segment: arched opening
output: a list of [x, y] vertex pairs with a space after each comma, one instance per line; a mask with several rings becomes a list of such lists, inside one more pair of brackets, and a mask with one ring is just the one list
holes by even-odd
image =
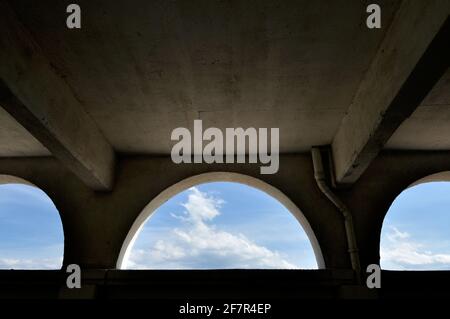
[[5, 175], [0, 175], [0, 269], [61, 269], [63, 261], [64, 247], [64, 237], [62, 223], [58, 212], [52, 201], [43, 191], [27, 181], [13, 176]]
[[450, 221], [450, 172], [444, 172], [426, 177], [412, 184], [397, 197], [389, 209], [383, 222], [380, 244], [380, 264], [383, 269], [392, 270], [450, 270], [450, 237], [449, 233]]
[[[279, 190], [261, 180], [241, 174], [224, 172], [202, 174], [188, 178], [170, 187], [162, 192], [147, 205], [135, 221], [124, 242], [117, 263], [117, 268], [198, 269], [243, 268], [324, 268], [323, 258], [316, 238], [307, 220], [295, 204]], [[183, 260], [182, 264], [178, 263], [154, 265], [143, 265], [129, 264], [130, 258], [136, 260], [131, 255], [134, 247], [144, 243], [151, 244], [152, 252], [147, 255], [149, 261], [155, 260], [155, 256], [161, 257], [160, 252], [170, 250], [174, 256], [173, 260]], [[281, 245], [269, 241], [277, 233], [284, 237], [285, 247], [297, 245], [304, 248], [304, 255], [309, 255], [305, 250], [309, 249], [311, 262], [300, 265], [285, 257], [285, 252], [278, 249]], [[156, 234], [152, 240], [139, 240], [141, 233], [156, 233], [155, 229], [146, 231], [146, 224], [150, 225], [154, 221], [176, 236], [175, 240], [158, 241]], [[265, 222], [254, 217], [264, 218], [271, 214], [264, 214], [261, 209], [256, 213], [257, 205], [263, 203], [267, 207], [276, 207], [280, 214], [269, 216], [272, 220], [266, 219], [264, 229], [258, 226]], [[295, 221], [298, 241], [294, 243], [295, 238], [290, 238], [286, 231], [293, 224], [285, 223], [287, 228], [278, 229], [283, 223], [275, 220], [279, 217], [286, 222], [290, 218]], [[208, 264], [195, 262], [187, 259], [186, 255], [190, 256], [195, 255], [198, 260], [207, 260]], [[167, 219], [178, 222], [176, 227], [167, 228]], [[247, 230], [252, 228], [255, 234], [259, 231], [259, 240], [254, 238]], [[238, 262], [222, 263], [228, 257]], [[224, 203], [223, 194], [230, 196], [224, 199], [229, 203]], [[253, 208], [253, 216], [246, 213]], [[252, 226], [245, 229], [245, 224]], [[158, 211], [153, 217], [148, 218]]]

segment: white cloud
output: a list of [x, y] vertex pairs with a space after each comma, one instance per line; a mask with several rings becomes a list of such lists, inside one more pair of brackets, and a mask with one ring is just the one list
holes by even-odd
[[219, 209], [224, 202], [223, 200], [213, 197], [201, 192], [197, 188], [194, 187], [190, 188], [191, 194], [189, 195], [187, 203], [181, 205], [186, 209], [185, 213], [192, 222], [196, 224], [203, 224], [204, 222], [212, 220], [220, 214]]
[[382, 242], [380, 250], [382, 268], [389, 269], [403, 270], [424, 269], [450, 269], [450, 254], [437, 254], [426, 250], [426, 246], [413, 240], [408, 232], [402, 232], [395, 227], [390, 227], [390, 231]]
[[224, 201], [202, 192], [195, 187], [190, 189], [187, 202], [182, 204], [185, 209], [182, 215], [171, 215], [183, 221], [185, 227], [175, 229], [166, 237], [157, 241], [150, 250], [133, 248], [128, 261], [128, 268], [164, 268], [169, 269], [192, 268], [296, 268], [299, 267], [287, 261], [277, 252], [255, 243], [242, 234], [234, 234], [219, 229], [215, 226], [207, 223], [220, 215], [220, 208]]
[[40, 258], [32, 259], [34, 258], [29, 259], [13, 258], [0, 258], [0, 269], [60, 269], [62, 264], [62, 258]]

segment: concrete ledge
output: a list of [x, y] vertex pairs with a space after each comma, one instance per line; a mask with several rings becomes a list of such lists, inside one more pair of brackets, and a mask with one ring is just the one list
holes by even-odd
[[130, 298], [147, 299], [187, 299], [216, 299], [220, 298], [233, 299], [257, 298], [263, 299], [375, 299], [420, 298], [449, 298], [450, 271], [382, 271], [381, 289], [370, 290], [364, 286], [355, 285], [353, 279], [353, 271], [347, 269], [335, 270], [187, 270], [110, 270], [100, 269], [82, 271], [82, 289], [67, 289], [65, 283], [67, 274], [63, 271], [0, 270], [0, 299], [126, 299]]

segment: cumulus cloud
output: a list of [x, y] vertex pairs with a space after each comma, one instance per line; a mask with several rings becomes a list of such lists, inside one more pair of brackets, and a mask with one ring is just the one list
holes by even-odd
[[437, 254], [427, 250], [427, 247], [423, 244], [414, 241], [409, 233], [401, 231], [395, 227], [390, 227], [390, 232], [385, 235], [385, 237], [382, 241], [380, 252], [382, 264], [382, 267], [386, 269], [399, 270], [428, 269], [450, 269], [450, 254]]
[[292, 269], [298, 267], [283, 258], [280, 254], [254, 242], [242, 234], [235, 234], [218, 229], [212, 222], [215, 218], [221, 214], [220, 210], [223, 200], [204, 193], [194, 187], [190, 189], [187, 202], [182, 204], [185, 210], [181, 215], [171, 215], [182, 221], [183, 227], [174, 229], [164, 238], [159, 240], [149, 249], [132, 249], [126, 268], [142, 269], [149, 268], [163, 269], [210, 268], [283, 268]]

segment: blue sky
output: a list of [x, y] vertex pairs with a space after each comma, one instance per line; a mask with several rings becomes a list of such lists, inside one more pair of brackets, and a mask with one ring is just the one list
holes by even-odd
[[217, 268], [283, 268], [287, 269], [304, 268], [317, 268], [314, 254], [308, 238], [298, 222], [290, 212], [275, 199], [256, 189], [242, 184], [223, 182], [202, 184], [178, 194], [163, 205], [147, 220], [130, 253], [130, 259], [126, 268], [212, 269]]
[[444, 269], [450, 270], [450, 182], [432, 182], [411, 187], [400, 194], [392, 204], [383, 223], [380, 254], [381, 258], [381, 267], [385, 269], [407, 270]]
[[63, 248], [64, 239], [61, 221], [58, 212], [49, 197], [43, 192], [35, 187], [26, 185], [14, 184], [0, 185], [0, 269], [37, 269], [60, 268], [62, 264]]
[[[183, 269], [240, 268], [318, 268], [309, 240], [297, 220], [278, 202], [261, 191], [241, 184], [216, 182], [196, 186], [173, 197], [158, 209], [146, 222], [131, 251], [126, 268], [155, 269]], [[450, 183], [429, 183], [419, 185], [406, 190], [394, 201], [384, 222], [381, 240], [381, 266], [385, 269], [450, 269]], [[58, 213], [51, 200], [39, 189], [25, 185], [9, 184], [0, 186], [0, 269], [56, 269], [61, 267], [64, 241], [61, 222]]]

